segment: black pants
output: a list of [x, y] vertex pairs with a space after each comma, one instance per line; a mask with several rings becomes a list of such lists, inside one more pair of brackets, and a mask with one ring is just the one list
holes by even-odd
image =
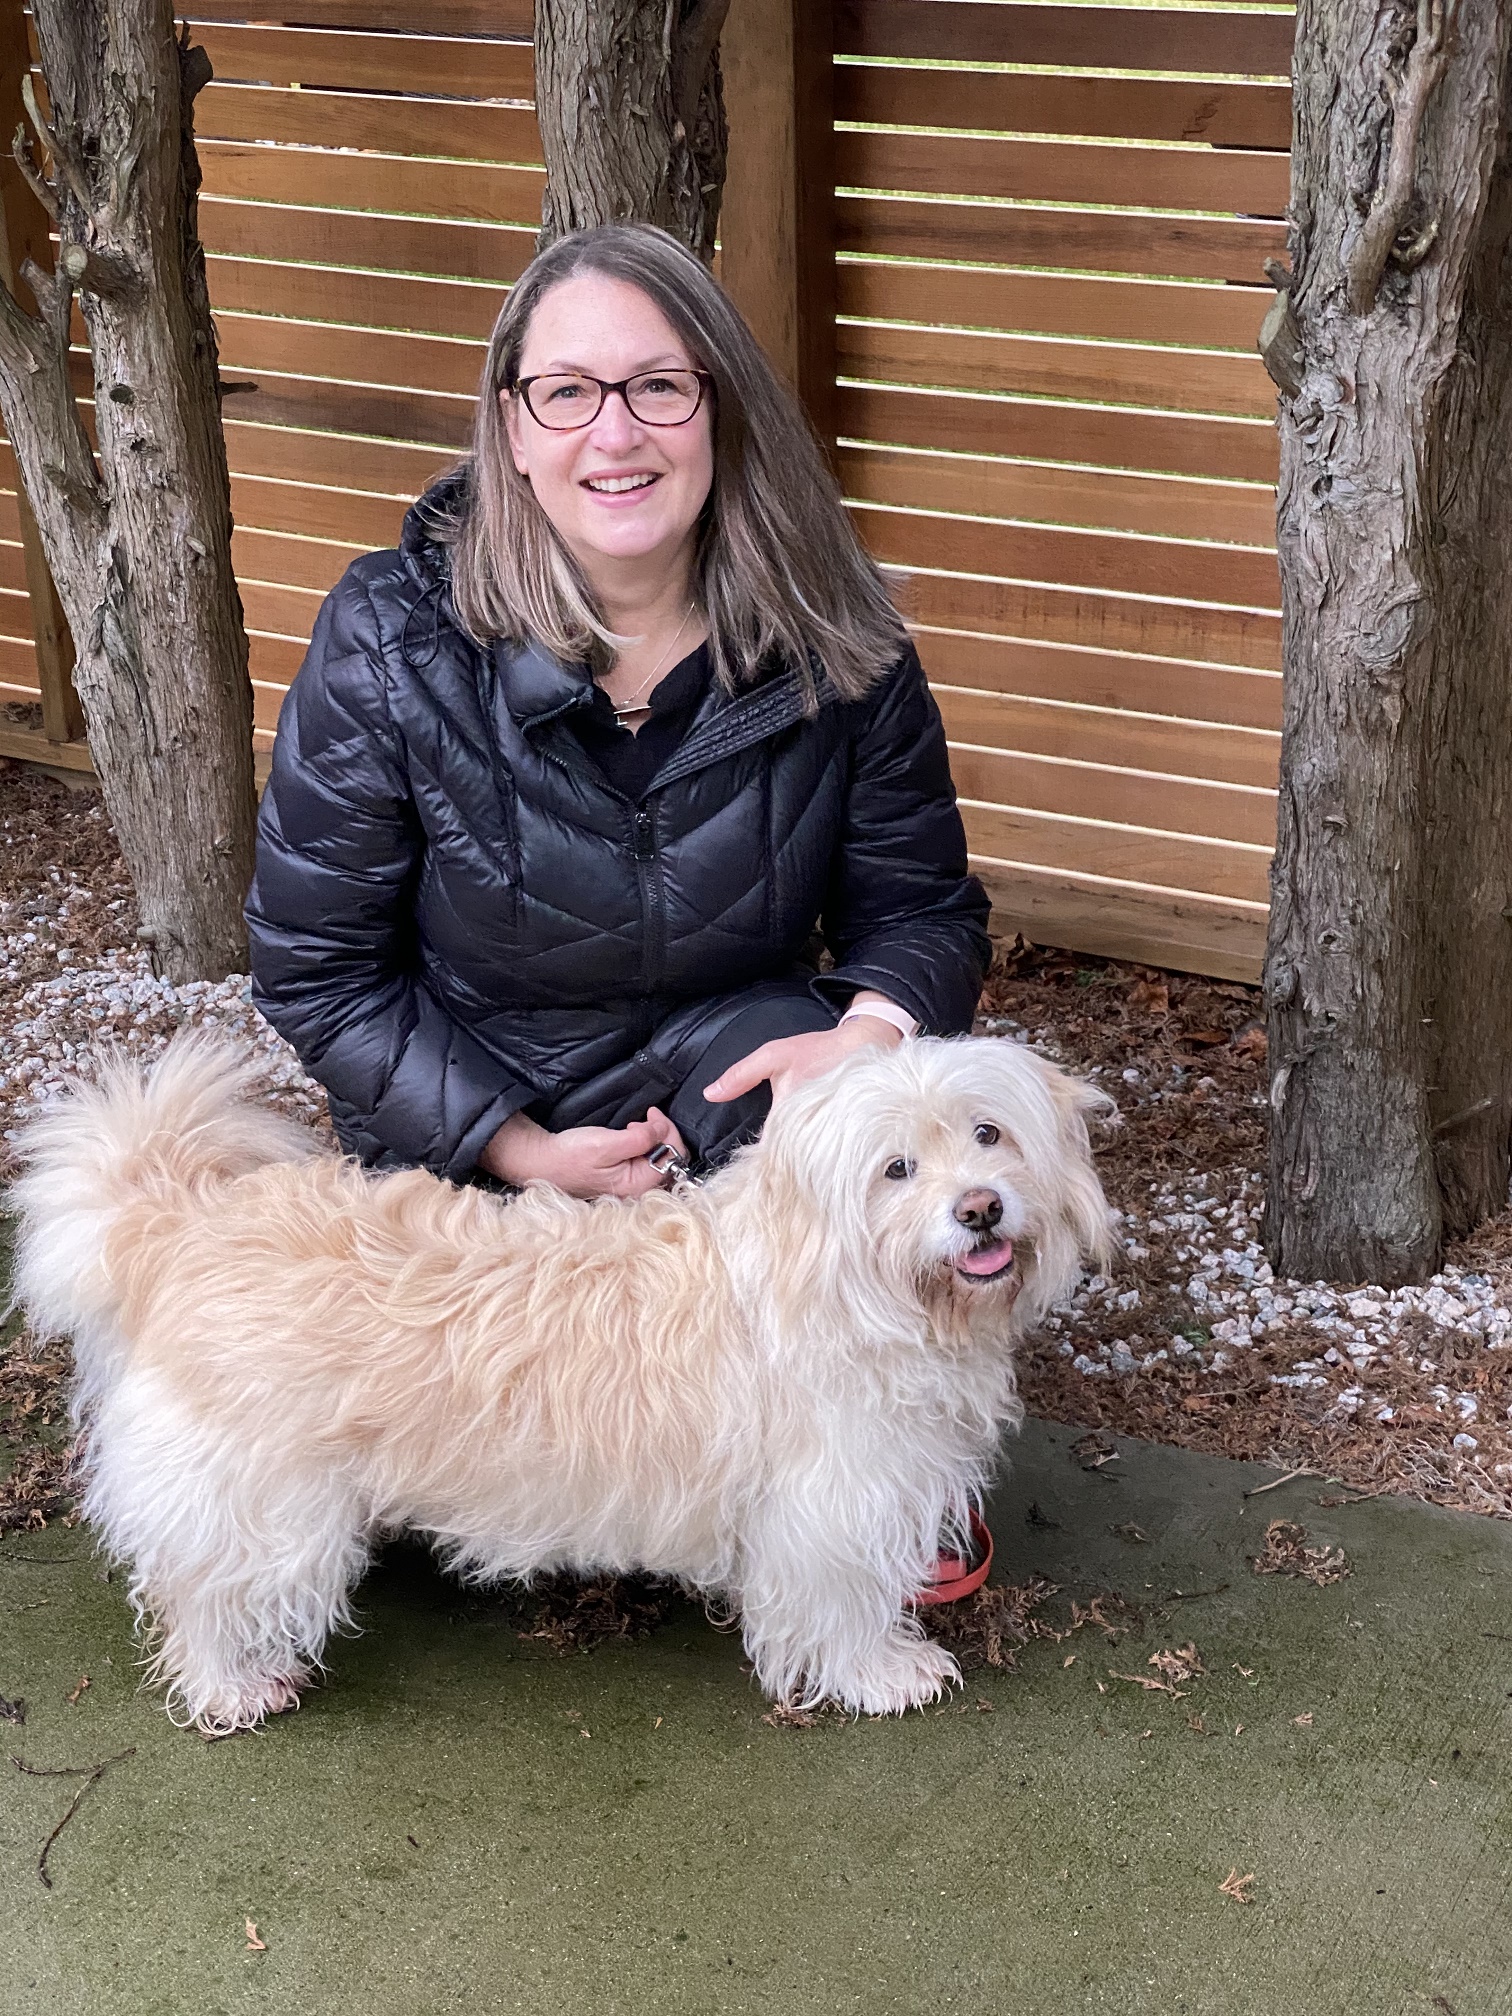
[[650, 1105], [661, 1107], [677, 1127], [698, 1173], [714, 1167], [758, 1136], [770, 1108], [770, 1087], [764, 1083], [735, 1101], [717, 1104], [705, 1100], [702, 1091], [728, 1068], [770, 1040], [833, 1029], [838, 1015], [810, 991], [807, 975], [759, 982], [735, 994], [684, 1006], [653, 1032], [633, 1057], [568, 1092], [548, 1108], [531, 1107], [531, 1114], [554, 1132], [585, 1125], [620, 1127], [644, 1117]]

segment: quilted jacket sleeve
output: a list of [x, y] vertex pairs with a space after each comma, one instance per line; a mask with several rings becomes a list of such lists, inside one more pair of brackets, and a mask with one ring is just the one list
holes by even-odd
[[875, 988], [914, 1016], [927, 1034], [968, 1033], [992, 948], [985, 928], [990, 906], [979, 881], [968, 873], [965, 836], [949, 771], [943, 724], [912, 644], [865, 713], [854, 745], [845, 827], [837, 853], [822, 924], [836, 967], [816, 980], [816, 991], [840, 1005], [861, 988]]
[[326, 599], [304, 663], [282, 710], [272, 769], [260, 809], [256, 873], [247, 908], [255, 1004], [328, 1091], [340, 1133], [366, 1160], [423, 1165], [455, 1180], [468, 1175], [495, 1129], [536, 1094], [454, 1022], [417, 976], [411, 901], [423, 845], [402, 751], [389, 719], [384, 642], [360, 561]]

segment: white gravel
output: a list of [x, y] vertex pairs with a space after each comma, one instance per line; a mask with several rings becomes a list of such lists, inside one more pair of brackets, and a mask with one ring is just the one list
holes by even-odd
[[[252, 1005], [248, 977], [236, 974], [217, 983], [193, 982], [177, 987], [153, 975], [146, 950], [110, 951], [98, 965], [75, 967], [64, 958], [57, 976], [34, 982], [6, 1005], [0, 1029], [0, 1114], [5, 1115], [4, 1139], [14, 1139], [29, 1110], [57, 1094], [101, 1046], [111, 1044], [144, 1058], [160, 1052], [179, 1028], [192, 1025], [217, 1029], [248, 1044], [265, 1068], [269, 1101], [313, 1125], [324, 1115], [324, 1093], [303, 1071], [295, 1055]], [[30, 950], [24, 931], [19, 946], [0, 936], [0, 964]]]

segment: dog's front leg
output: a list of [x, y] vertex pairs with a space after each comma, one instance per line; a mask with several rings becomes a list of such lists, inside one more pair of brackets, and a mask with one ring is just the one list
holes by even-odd
[[834, 1477], [819, 1491], [809, 1477], [801, 1490], [770, 1491], [746, 1533], [741, 1593], [744, 1642], [763, 1688], [772, 1698], [813, 1705], [826, 1699], [867, 1714], [899, 1713], [936, 1699], [961, 1677], [955, 1658], [927, 1637], [908, 1603], [926, 1575], [938, 1519], [932, 1509], [901, 1520], [896, 1506], [878, 1505], [873, 1492], [839, 1493]]

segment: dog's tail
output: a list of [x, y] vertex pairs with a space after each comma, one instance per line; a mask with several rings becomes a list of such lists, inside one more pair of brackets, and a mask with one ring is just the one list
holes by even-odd
[[169, 1203], [185, 1190], [214, 1186], [269, 1163], [301, 1158], [317, 1148], [308, 1129], [246, 1099], [261, 1074], [248, 1048], [202, 1032], [185, 1032], [148, 1068], [119, 1053], [106, 1055], [91, 1083], [80, 1082], [31, 1121], [12, 1145], [23, 1172], [10, 1187], [8, 1203], [17, 1217], [13, 1300], [42, 1334], [71, 1334], [78, 1344], [86, 1385], [91, 1383], [85, 1359], [117, 1349], [115, 1322], [120, 1300], [106, 1257], [109, 1232], [122, 1211], [142, 1201]]

